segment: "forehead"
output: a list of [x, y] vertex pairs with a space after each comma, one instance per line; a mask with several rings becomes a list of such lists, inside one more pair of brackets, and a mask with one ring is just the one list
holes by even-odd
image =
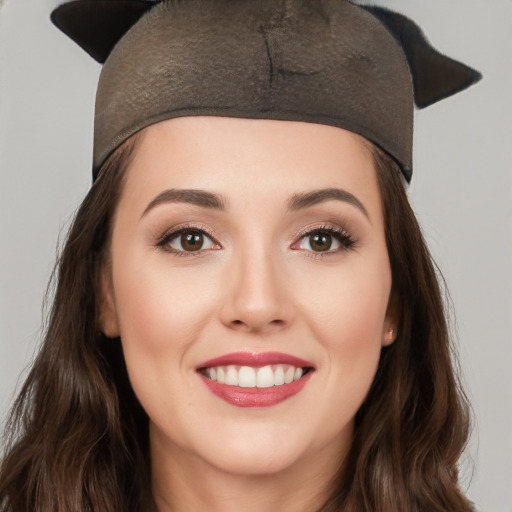
[[380, 210], [380, 196], [369, 143], [356, 134], [340, 128], [305, 122], [209, 117], [186, 117], [160, 122], [143, 130], [136, 146], [133, 159], [129, 167], [121, 201], [137, 208], [152, 200], [154, 196], [169, 188], [204, 189], [227, 196], [232, 204], [260, 201], [285, 201], [293, 194], [316, 189], [341, 188], [357, 196], [375, 216]]

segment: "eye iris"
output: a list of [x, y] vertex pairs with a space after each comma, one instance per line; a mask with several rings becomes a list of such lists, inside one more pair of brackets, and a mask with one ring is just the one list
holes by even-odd
[[325, 233], [317, 233], [310, 236], [310, 245], [313, 250], [319, 252], [326, 251], [330, 249], [332, 244], [332, 235]]
[[181, 245], [185, 251], [196, 251], [200, 250], [203, 245], [204, 241], [204, 237], [202, 233], [198, 232], [189, 232], [181, 234]]

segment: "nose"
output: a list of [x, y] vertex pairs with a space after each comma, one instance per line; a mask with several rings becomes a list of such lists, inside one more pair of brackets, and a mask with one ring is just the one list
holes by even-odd
[[224, 285], [224, 299], [221, 311], [221, 319], [222, 323], [232, 329], [251, 333], [268, 334], [286, 329], [292, 321], [293, 311], [290, 292], [285, 275], [276, 258], [264, 250], [241, 254], [231, 260]]

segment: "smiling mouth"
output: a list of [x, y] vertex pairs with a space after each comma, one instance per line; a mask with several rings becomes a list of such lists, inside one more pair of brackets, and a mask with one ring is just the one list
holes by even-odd
[[311, 379], [311, 375], [315, 372], [315, 367], [308, 361], [291, 355], [278, 352], [252, 353], [248, 352], [236, 352], [205, 361], [196, 367], [196, 372], [211, 393], [231, 405], [238, 407], [254, 407], [258, 408], [274, 406], [299, 394]]
[[314, 369], [310, 367], [303, 367], [286, 364], [275, 364], [257, 367], [238, 365], [227, 365], [202, 368], [198, 370], [201, 375], [210, 380], [224, 385], [245, 388], [258, 388], [263, 389], [286, 385], [298, 381]]

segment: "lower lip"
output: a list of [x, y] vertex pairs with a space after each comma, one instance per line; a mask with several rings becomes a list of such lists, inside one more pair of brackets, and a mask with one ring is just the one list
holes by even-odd
[[239, 407], [268, 407], [278, 404], [300, 392], [308, 382], [310, 377], [313, 372], [310, 371], [300, 379], [291, 383], [265, 388], [246, 388], [222, 384], [200, 375], [203, 381], [212, 393], [230, 404]]

